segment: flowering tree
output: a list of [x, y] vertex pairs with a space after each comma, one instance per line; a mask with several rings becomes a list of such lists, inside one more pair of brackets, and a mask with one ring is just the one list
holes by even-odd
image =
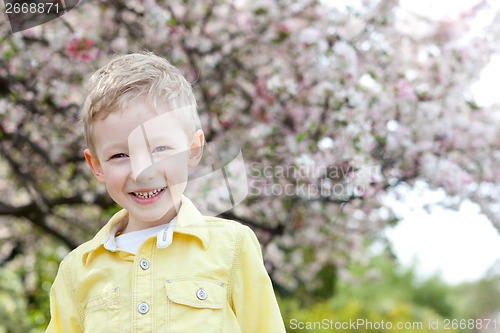
[[431, 188], [442, 188], [448, 194], [447, 203], [455, 204], [466, 198], [478, 203], [495, 226], [500, 229], [499, 208], [496, 200], [500, 187], [499, 123], [493, 111], [477, 106], [469, 88], [498, 46], [496, 42], [500, 37], [500, 17], [476, 34], [466, 25], [488, 6], [485, 1], [466, 13], [458, 21], [436, 22], [420, 18], [402, 9], [395, 0], [363, 1], [363, 7], [333, 7], [315, 0], [288, 1], [132, 1], [120, 0], [85, 2], [62, 17], [35, 28], [12, 34], [7, 22], [0, 23], [0, 172], [1, 226], [9, 237], [2, 255], [5, 262], [19, 246], [33, 250], [41, 239], [30, 236], [33, 230], [41, 230], [71, 248], [91, 236], [115, 207], [102, 188], [95, 184], [81, 157], [84, 146], [78, 115], [85, 93], [82, 87], [92, 72], [116, 54], [145, 48], [166, 57], [194, 82], [203, 126], [208, 142], [227, 139], [239, 142], [246, 162], [249, 194], [244, 203], [221, 216], [241, 221], [255, 229], [264, 245], [264, 256], [277, 286], [290, 291], [306, 286], [307, 290], [322, 290], [321, 274], [331, 268], [345, 278], [344, 266], [351, 260], [362, 260], [364, 246], [398, 218], [383, 199], [388, 191], [423, 180]]

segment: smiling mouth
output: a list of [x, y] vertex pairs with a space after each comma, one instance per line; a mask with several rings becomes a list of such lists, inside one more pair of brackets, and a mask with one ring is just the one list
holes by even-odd
[[156, 196], [163, 192], [167, 187], [166, 185], [166, 187], [155, 189], [151, 191], [143, 192], [131, 192], [129, 193], [138, 198], [145, 199], [151, 198]]

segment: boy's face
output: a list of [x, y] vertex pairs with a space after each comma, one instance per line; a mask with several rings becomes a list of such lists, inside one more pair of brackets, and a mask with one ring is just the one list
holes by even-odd
[[113, 200], [129, 212], [129, 222], [124, 232], [139, 230], [166, 223], [176, 216], [180, 206], [181, 194], [185, 191], [188, 175], [188, 167], [195, 167], [201, 158], [204, 139], [203, 132], [199, 129], [192, 137], [188, 137], [181, 122], [173, 112], [157, 113], [150, 107], [144, 98], [137, 98], [131, 102], [122, 110], [112, 113], [103, 120], [99, 120], [94, 123], [93, 136], [96, 156], [92, 155], [89, 150], [85, 150], [85, 157], [97, 180], [105, 184], [108, 192]]

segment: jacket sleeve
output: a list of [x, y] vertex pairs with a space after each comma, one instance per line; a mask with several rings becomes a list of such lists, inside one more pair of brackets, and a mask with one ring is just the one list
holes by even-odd
[[236, 256], [234, 268], [234, 278], [232, 292], [232, 306], [240, 326], [243, 333], [286, 333], [285, 327], [283, 321], [276, 299], [271, 281], [264, 265], [260, 245], [253, 231], [249, 228], [245, 227], [239, 248], [239, 255]]
[[60, 265], [57, 275], [50, 291], [50, 307], [51, 319], [47, 328], [46, 333], [70, 333], [83, 332], [82, 318], [80, 306], [76, 300], [72, 283], [70, 279], [70, 273], [69, 268], [64, 260], [63, 260]]

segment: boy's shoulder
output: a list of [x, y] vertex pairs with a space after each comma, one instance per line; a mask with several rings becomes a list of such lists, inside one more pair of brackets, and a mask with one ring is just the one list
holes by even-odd
[[71, 267], [80, 266], [84, 266], [87, 257], [90, 252], [96, 250], [100, 245], [96, 240], [96, 239], [100, 232], [101, 234], [102, 228], [95, 237], [81, 244], [77, 247], [70, 251], [65, 257], [63, 261], [67, 262]]

